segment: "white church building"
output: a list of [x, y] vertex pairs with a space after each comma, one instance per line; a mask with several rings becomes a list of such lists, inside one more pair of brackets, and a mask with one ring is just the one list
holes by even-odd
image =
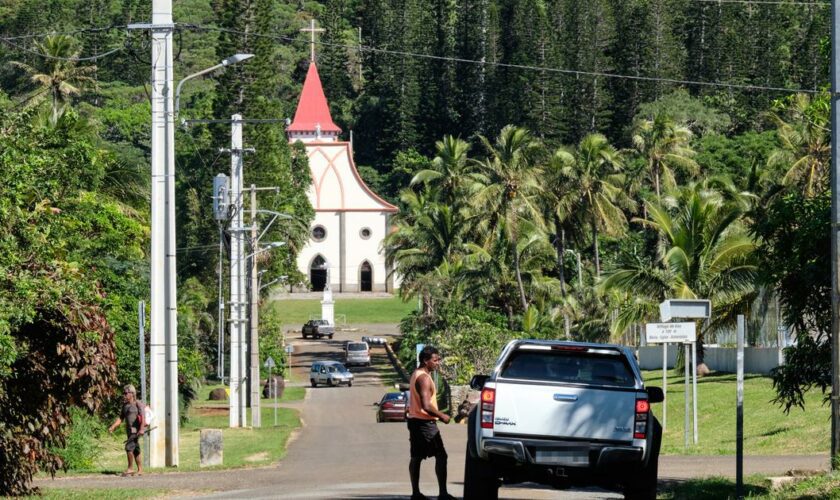
[[297, 264], [299, 271], [309, 278], [312, 291], [323, 291], [328, 279], [331, 292], [393, 292], [394, 280], [386, 266], [382, 242], [390, 229], [389, 216], [398, 211], [397, 207], [383, 200], [366, 185], [360, 176], [353, 161], [352, 142], [339, 141], [340, 129], [332, 120], [315, 62], [310, 64], [293, 121], [286, 130], [290, 143], [301, 141], [305, 146], [310, 168], [312, 183], [307, 194], [316, 215], [310, 227], [308, 244], [298, 253]]

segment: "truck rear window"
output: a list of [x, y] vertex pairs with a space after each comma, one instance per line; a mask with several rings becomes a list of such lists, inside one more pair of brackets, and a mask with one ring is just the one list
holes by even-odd
[[635, 381], [632, 372], [622, 355], [579, 352], [569, 352], [550, 350], [516, 350], [504, 364], [501, 374], [502, 378], [555, 382], [575, 383], [629, 387], [634, 387]]

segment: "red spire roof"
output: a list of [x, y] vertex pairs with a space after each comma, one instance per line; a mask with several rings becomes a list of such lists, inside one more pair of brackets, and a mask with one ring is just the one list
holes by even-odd
[[315, 63], [311, 62], [309, 67], [293, 122], [287, 128], [287, 132], [316, 132], [316, 125], [320, 125], [321, 132], [331, 132], [340, 133], [341, 129], [333, 122]]

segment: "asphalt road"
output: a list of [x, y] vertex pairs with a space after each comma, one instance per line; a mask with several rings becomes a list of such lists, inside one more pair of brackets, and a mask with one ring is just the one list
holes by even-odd
[[[356, 378], [353, 386], [309, 388], [305, 401], [296, 405], [300, 410], [303, 426], [289, 445], [287, 455], [278, 465], [262, 468], [207, 472], [148, 474], [139, 478], [123, 478], [107, 476], [91, 476], [37, 481], [40, 485], [50, 487], [125, 487], [167, 489], [180, 495], [213, 498], [366, 498], [371, 499], [408, 498], [410, 494], [407, 469], [409, 445], [407, 431], [403, 423], [375, 423], [375, 405], [386, 390], [375, 367], [353, 367]], [[298, 380], [309, 380], [305, 373], [314, 359], [332, 359], [342, 361], [344, 341], [360, 339], [361, 335], [386, 335], [393, 332], [383, 330], [381, 326], [368, 326], [353, 332], [338, 332], [333, 340], [291, 339], [296, 350], [291, 361]], [[702, 476], [735, 476], [735, 457], [680, 456], [660, 458], [660, 480], [664, 482]], [[828, 467], [827, 456], [796, 456], [792, 457], [746, 457], [745, 473], [781, 474], [790, 469], [824, 469]], [[449, 492], [459, 497], [462, 493], [466, 425], [441, 425], [441, 430], [449, 455]], [[500, 497], [514, 499], [573, 498], [622, 498], [619, 494], [598, 489], [556, 491], [532, 487], [505, 487], [500, 490]], [[421, 490], [430, 497], [438, 494], [432, 461], [425, 461], [421, 473]], [[388, 363], [383, 347], [373, 347], [374, 364]]]

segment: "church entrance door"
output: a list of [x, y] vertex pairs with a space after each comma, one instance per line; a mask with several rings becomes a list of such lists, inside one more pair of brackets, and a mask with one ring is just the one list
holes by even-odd
[[320, 292], [324, 290], [326, 283], [327, 272], [325, 264], [325, 259], [319, 255], [312, 262], [310, 268], [310, 282], [312, 291]]
[[370, 264], [366, 261], [362, 263], [360, 270], [360, 291], [365, 292], [372, 292], [372, 269]]

